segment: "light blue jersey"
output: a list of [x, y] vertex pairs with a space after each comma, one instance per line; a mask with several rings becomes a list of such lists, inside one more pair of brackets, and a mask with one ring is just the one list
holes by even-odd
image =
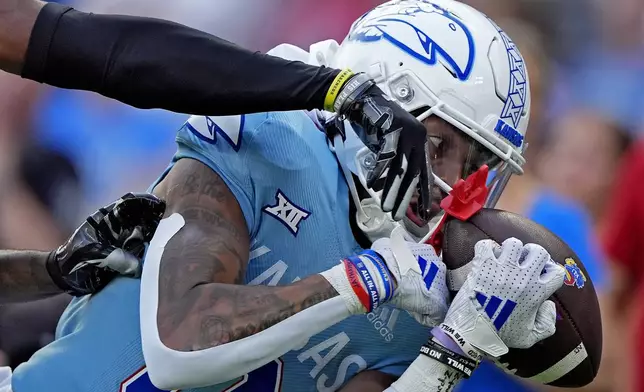
[[[249, 284], [284, 285], [331, 268], [343, 258], [360, 251], [349, 224], [349, 191], [335, 157], [327, 146], [324, 135], [305, 111], [210, 118], [193, 116], [177, 134], [178, 151], [173, 161], [184, 158], [196, 159], [209, 166], [221, 176], [237, 199], [245, 217], [252, 244], [245, 282]], [[139, 280], [119, 278], [97, 295], [74, 300], [60, 321], [56, 341], [38, 352], [29, 362], [16, 369], [13, 382], [14, 392], [64, 391], [69, 392], [157, 392], [147, 377], [141, 347], [139, 325]], [[368, 368], [399, 376], [417, 355], [419, 348], [428, 338], [428, 331], [404, 312], [385, 306], [370, 314], [352, 317], [313, 337], [301, 347], [238, 380], [222, 385], [205, 388], [198, 391], [274, 392], [335, 391], [358, 372]]]

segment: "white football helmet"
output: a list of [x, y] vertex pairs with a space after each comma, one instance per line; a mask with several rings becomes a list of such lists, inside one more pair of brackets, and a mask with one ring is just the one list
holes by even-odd
[[[379, 87], [408, 111], [427, 124], [430, 116], [436, 116], [464, 133], [459, 136], [470, 147], [461, 155], [460, 178], [464, 179], [485, 164], [489, 166], [491, 176], [488, 182], [490, 189], [486, 207], [493, 207], [512, 173], [521, 174], [524, 161], [523, 155], [530, 108], [530, 92], [527, 72], [522, 56], [510, 38], [492, 21], [480, 12], [465, 4], [452, 0], [394, 0], [383, 4], [366, 13], [353, 24], [348, 35], [334, 54], [331, 66], [366, 73], [375, 80]], [[355, 203], [359, 200], [351, 173], [356, 175], [370, 195], [370, 199], [360, 201], [358, 208], [358, 224], [372, 240], [384, 236], [398, 224], [380, 210], [380, 192], [366, 188], [367, 173], [373, 167], [374, 156], [352, 132], [347, 132], [347, 139], [343, 143], [338, 137], [334, 142], [335, 150], [351, 189]], [[431, 224], [438, 222], [441, 210], [424, 219], [413, 219], [413, 200], [408, 215], [403, 221], [407, 233], [417, 240], [427, 240], [432, 232]], [[440, 137], [434, 139], [430, 133], [427, 145], [427, 158], [434, 167], [434, 181], [446, 196], [456, 179], [443, 177], [436, 166], [440, 158]], [[345, 130], [351, 127], [345, 122]]]

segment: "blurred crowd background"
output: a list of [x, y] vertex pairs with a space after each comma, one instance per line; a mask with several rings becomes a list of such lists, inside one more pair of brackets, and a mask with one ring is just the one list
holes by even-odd
[[[644, 129], [644, 0], [468, 0], [470, 4], [486, 13], [510, 34], [526, 59], [532, 84], [533, 104], [528, 139], [526, 175], [512, 179], [497, 207], [523, 214], [550, 228], [568, 242], [586, 266], [601, 299], [604, 322], [604, 357], [599, 377], [587, 390], [592, 391], [644, 390], [642, 379], [644, 344], [638, 330], [644, 326], [644, 312], [639, 310], [644, 303], [644, 267], [639, 252], [644, 236], [644, 178], [644, 146], [638, 141]], [[57, 246], [88, 213], [131, 190], [144, 191], [167, 164], [174, 151], [174, 133], [186, 116], [157, 110], [140, 111], [93, 94], [58, 90], [0, 73], [0, 248], [49, 250]], [[382, 1], [374, 0], [79, 0], [65, 2], [86, 11], [154, 16], [177, 21], [217, 35], [251, 49], [266, 51], [285, 41], [306, 48], [312, 43], [329, 37], [341, 41], [353, 20]], [[28, 358], [36, 348], [52, 339], [57, 314], [68, 299], [60, 297], [38, 303], [0, 308], [0, 362], [15, 365]], [[461, 391], [528, 391], [545, 390], [514, 380], [486, 365]]]

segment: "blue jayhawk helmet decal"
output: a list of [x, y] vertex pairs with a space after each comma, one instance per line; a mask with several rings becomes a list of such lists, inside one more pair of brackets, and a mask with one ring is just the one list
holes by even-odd
[[[442, 59], [441, 63], [445, 65], [454, 76], [461, 80], [467, 80], [471, 73], [474, 62], [474, 41], [471, 33], [467, 26], [455, 15], [440, 6], [429, 1], [410, 3], [409, 7], [398, 8], [390, 13], [386, 12], [387, 5], [375, 9], [362, 16], [354, 25], [346, 39], [353, 41], [372, 42], [385, 39], [418, 60], [430, 65], [434, 65]], [[449, 36], [443, 35], [431, 37], [415, 24], [415, 17], [422, 13], [435, 15], [435, 24], [444, 25]], [[456, 54], [447, 52], [442, 44], [446, 40], [462, 40], [462, 47], [467, 47], [466, 56], [461, 55], [459, 59]], [[410, 31], [414, 32], [419, 40], [413, 42], [404, 37]]]

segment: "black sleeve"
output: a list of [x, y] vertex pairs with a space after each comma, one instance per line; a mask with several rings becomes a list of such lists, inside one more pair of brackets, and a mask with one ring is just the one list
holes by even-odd
[[321, 108], [327, 91], [339, 71], [331, 68], [316, 67], [247, 50], [212, 35], [172, 22], [150, 18], [84, 13], [50, 2], [41, 11], [33, 29], [22, 72], [22, 77], [59, 87], [92, 91], [139, 108], [160, 108], [182, 113], [206, 115], [223, 115], [258, 112]]

